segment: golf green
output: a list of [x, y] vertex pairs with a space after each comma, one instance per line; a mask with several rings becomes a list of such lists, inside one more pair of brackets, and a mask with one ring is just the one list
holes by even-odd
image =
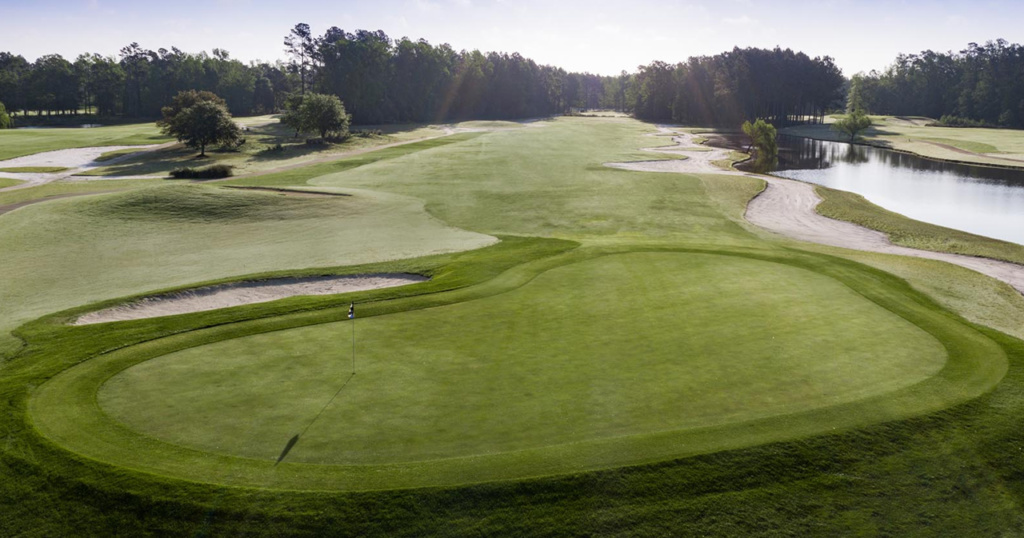
[[292, 436], [303, 433], [288, 462], [380, 465], [502, 453], [597, 440], [718, 426], [835, 406], [889, 393], [922, 381], [942, 369], [948, 355], [937, 339], [832, 278], [801, 268], [742, 257], [701, 254], [640, 252], [599, 257], [545, 271], [526, 286], [499, 295], [447, 306], [356, 320], [358, 374], [339, 392], [351, 372], [351, 322], [333, 323], [237, 338], [168, 354], [127, 368], [104, 383], [97, 394], [100, 407], [113, 419], [146, 436], [198, 451], [273, 461]]

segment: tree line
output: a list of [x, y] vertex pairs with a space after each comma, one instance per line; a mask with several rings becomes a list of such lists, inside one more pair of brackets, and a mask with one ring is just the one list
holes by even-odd
[[856, 75], [851, 79], [848, 105], [850, 109], [858, 108], [877, 114], [942, 118], [952, 124], [981, 124], [1020, 128], [1024, 127], [1024, 47], [1001, 39], [984, 45], [971, 43], [962, 51], [941, 53], [927, 50], [917, 54], [899, 55], [891, 66], [881, 73], [876, 71]]
[[242, 63], [223, 49], [190, 54], [176, 48], [149, 50], [133, 43], [121, 49], [117, 58], [83, 53], [73, 63], [54, 53], [30, 62], [10, 52], [0, 52], [0, 99], [11, 113], [75, 114], [80, 111], [139, 118], [154, 118], [182, 90], [210, 91], [224, 99], [231, 114], [240, 115], [280, 112], [293, 96], [314, 92], [340, 97], [356, 124], [446, 121], [468, 119], [516, 119], [563, 113], [578, 109], [608, 108], [625, 111], [645, 120], [737, 125], [745, 119], [767, 118], [777, 125], [800, 119], [818, 119], [837, 98], [844, 79], [829, 58], [812, 58], [790, 50], [738, 49], [711, 57], [692, 58], [674, 66], [659, 61], [613, 77], [571, 72], [539, 63], [515, 53], [457, 51], [447, 44], [433, 45], [424, 40], [392, 39], [382, 31], [328, 29], [322, 36], [313, 35], [306, 24], [297, 24], [283, 39], [287, 61]]
[[809, 58], [806, 54], [786, 49], [735, 48], [731, 51], [712, 56], [695, 57], [677, 64], [654, 62], [640, 68], [638, 74], [621, 76], [619, 83], [625, 109], [641, 119], [704, 125], [737, 125], [748, 119], [763, 118], [777, 127], [799, 122], [822, 122], [826, 113], [842, 105], [845, 78], [830, 57]]
[[83, 53], [72, 62], [57, 54], [45, 55], [32, 62], [10, 52], [0, 52], [0, 100], [13, 115], [29, 112], [53, 115], [73, 115], [81, 112], [141, 118], [159, 118], [160, 112], [181, 90], [208, 91], [222, 97], [233, 115], [247, 115], [282, 111], [291, 96], [311, 91], [339, 96], [358, 123], [430, 122], [474, 118], [526, 118], [560, 113], [572, 107], [591, 108], [602, 106], [603, 77], [585, 73], [568, 73], [563, 69], [539, 64], [518, 54], [456, 51], [446, 44], [435, 46], [423, 40], [391, 39], [384, 32], [360, 30], [350, 33], [333, 27], [320, 37], [310, 34], [308, 25], [298, 24], [284, 39], [289, 61], [243, 63], [219, 48], [210, 53], [186, 53], [177, 48], [149, 50], [133, 43], [121, 49], [117, 57]]
[[284, 64], [254, 63], [246, 64], [230, 57], [227, 51], [215, 48], [211, 53], [187, 53], [175, 48], [152, 51], [133, 43], [121, 49], [118, 58], [92, 53], [79, 55], [72, 63], [58, 54], [45, 55], [30, 63], [24, 57], [8, 52], [0, 52], [0, 101], [13, 113], [32, 111], [42, 114], [76, 114], [81, 111], [106, 116], [120, 115], [139, 118], [156, 118], [177, 92], [189, 90], [211, 91], [225, 98], [232, 113], [240, 115], [275, 111], [283, 104], [283, 95], [291, 90]]

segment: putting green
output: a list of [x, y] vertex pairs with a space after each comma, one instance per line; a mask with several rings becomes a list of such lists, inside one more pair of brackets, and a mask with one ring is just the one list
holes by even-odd
[[[907, 303], [903, 292], [852, 266], [830, 277], [816, 271], [809, 260], [778, 258], [783, 264], [726, 253], [638, 252], [599, 256], [579, 254], [538, 273], [531, 282], [497, 295], [358, 320], [359, 373], [337, 394], [350, 373], [350, 322], [322, 324], [223, 340], [197, 331], [101, 356], [61, 373], [36, 391], [30, 406], [34, 427], [52, 440], [78, 453], [124, 467], [195, 480], [278, 488], [327, 489], [373, 489], [463, 483], [625, 465], [761, 443], [896, 418], [952, 405], [985, 391], [1005, 373], [1005, 358], [989, 339], [926, 305]], [[295, 434], [302, 434], [284, 464], [274, 467], [274, 461]]]
[[[945, 361], [945, 349], [928, 334], [831, 279], [794, 267], [741, 258], [691, 254], [637, 253], [599, 258], [551, 270], [519, 290], [482, 300], [364, 320], [357, 326], [359, 373], [310, 428], [288, 460], [314, 463], [381, 464], [504, 452], [611, 437], [708, 426], [767, 417], [853, 401], [915, 383], [938, 371]], [[343, 322], [247, 337], [178, 352], [132, 367], [108, 381], [99, 392], [99, 403], [112, 417], [147, 435], [195, 449], [274, 460], [288, 439], [305, 428], [349, 376], [350, 326]]]

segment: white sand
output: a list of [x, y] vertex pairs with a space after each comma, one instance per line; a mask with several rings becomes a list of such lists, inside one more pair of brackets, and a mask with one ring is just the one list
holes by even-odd
[[939, 260], [962, 266], [1005, 282], [1024, 294], [1024, 266], [1013, 263], [969, 256], [920, 250], [893, 245], [885, 234], [850, 223], [827, 218], [814, 211], [820, 200], [811, 184], [773, 177], [757, 176], [768, 182], [768, 188], [749, 203], [746, 213], [747, 221], [776, 233], [795, 239], [845, 248]]
[[196, 312], [272, 301], [293, 296], [328, 295], [401, 286], [430, 280], [422, 275], [398, 273], [381, 274], [273, 279], [262, 281], [232, 283], [193, 289], [165, 295], [147, 297], [138, 301], [86, 314], [74, 321], [73, 325], [81, 325], [148, 318]]
[[[60, 167], [68, 169], [57, 173], [18, 173], [0, 172], [0, 176], [25, 181], [21, 184], [0, 190], [11, 190], [36, 186], [58, 180], [69, 179], [74, 175], [95, 168], [115, 164], [135, 154], [128, 154], [103, 162], [94, 162], [97, 157], [108, 152], [129, 149], [137, 149], [141, 152], [164, 146], [160, 145], [126, 146], [115, 146], [76, 148], [46, 152], [0, 161], [0, 168], [35, 167]], [[84, 180], [105, 178], [84, 176], [73, 178]]]
[[681, 160], [663, 160], [616, 163], [605, 163], [605, 166], [621, 169], [646, 172], [692, 173], [738, 173], [726, 171], [712, 163], [729, 158], [731, 151], [726, 149], [715, 148], [694, 143], [695, 136], [687, 133], [677, 132], [668, 127], [659, 127], [659, 132], [648, 136], [659, 136], [670, 133], [675, 133], [670, 139], [677, 145], [664, 147], [646, 148], [642, 151], [649, 152], [682, 155], [688, 158]]

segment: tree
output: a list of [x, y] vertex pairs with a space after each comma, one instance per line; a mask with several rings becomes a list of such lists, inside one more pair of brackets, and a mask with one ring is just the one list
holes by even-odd
[[158, 123], [163, 133], [172, 136], [189, 147], [200, 150], [200, 156], [205, 157], [205, 149], [210, 144], [233, 145], [241, 140], [241, 131], [231, 118], [223, 99], [210, 92], [198, 92], [191, 90], [184, 92], [180, 92], [173, 100], [171, 105], [163, 108], [164, 117]]
[[335, 95], [308, 93], [298, 101], [297, 107], [288, 111], [282, 121], [301, 132], [318, 132], [321, 138], [326, 138], [329, 134], [342, 138], [347, 136], [350, 121], [350, 117], [346, 112], [343, 104]]
[[851, 143], [855, 139], [858, 134], [871, 126], [872, 122], [866, 113], [859, 109], [855, 109], [845, 117], [838, 120], [832, 124], [832, 129], [836, 131], [849, 135]]
[[0, 129], [9, 129], [13, 128], [13, 121], [8, 114], [4, 105], [1, 101], [0, 103]]
[[291, 58], [290, 69], [293, 73], [297, 73], [300, 78], [300, 94], [305, 95], [310, 67], [315, 54], [316, 42], [311, 33], [309, 24], [299, 23], [284, 37], [285, 53]]
[[743, 122], [742, 129], [751, 139], [752, 146], [756, 149], [756, 154], [755, 169], [759, 171], [767, 171], [773, 168], [777, 164], [778, 150], [776, 138], [777, 134], [776, 128], [771, 124], [759, 118], [753, 124], [748, 121]]

